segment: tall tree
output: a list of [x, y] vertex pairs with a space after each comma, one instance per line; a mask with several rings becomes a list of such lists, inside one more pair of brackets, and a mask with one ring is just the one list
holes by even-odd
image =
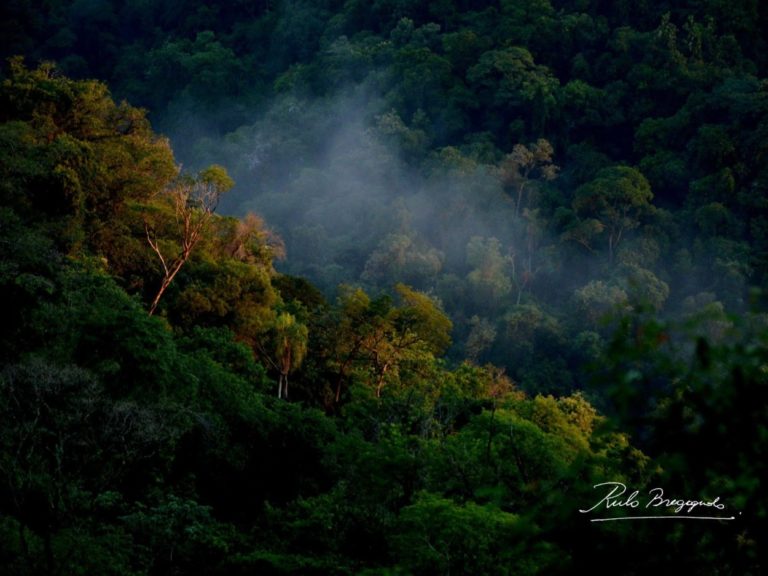
[[199, 173], [196, 177], [182, 177], [163, 193], [163, 199], [173, 207], [177, 228], [177, 233], [180, 245], [170, 255], [166, 247], [166, 254], [157, 235], [151, 228], [148, 222], [145, 222], [145, 230], [148, 243], [159, 259], [162, 266], [163, 278], [149, 309], [149, 316], [153, 315], [163, 295], [185, 263], [189, 260], [194, 248], [208, 228], [222, 194], [231, 188], [235, 184], [222, 166], [213, 165]]
[[551, 144], [543, 138], [527, 146], [517, 143], [513, 148], [512, 152], [506, 155], [499, 166], [499, 175], [505, 188], [515, 200], [515, 209], [514, 213], [516, 217], [522, 213], [523, 203], [526, 196], [530, 197], [532, 190], [536, 185], [536, 180], [552, 181], [557, 177], [558, 166], [553, 163], [552, 158], [554, 150]]
[[639, 226], [641, 217], [653, 211], [651, 201], [653, 197], [650, 185], [642, 173], [636, 169], [626, 166], [614, 166], [600, 171], [595, 179], [577, 188], [573, 206], [579, 216], [596, 219], [607, 232], [609, 262], [613, 263], [615, 252], [625, 233]]
[[295, 316], [287, 312], [279, 315], [276, 319], [274, 329], [275, 333], [274, 344], [274, 359], [271, 360], [279, 371], [278, 398], [288, 398], [288, 375], [299, 367], [303, 361], [307, 351], [308, 335], [308, 330], [306, 326], [297, 321]]

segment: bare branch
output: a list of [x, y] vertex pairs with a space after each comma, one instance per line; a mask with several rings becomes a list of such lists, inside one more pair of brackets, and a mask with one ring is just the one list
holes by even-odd
[[151, 236], [148, 224], [145, 221], [145, 229], [148, 242], [150, 246], [153, 250], [158, 256], [160, 260], [164, 270], [166, 277], [169, 273], [168, 268], [165, 258], [159, 248], [157, 241], [153, 240]]
[[175, 211], [176, 219], [179, 230], [181, 247], [180, 252], [171, 259], [163, 255], [158, 242], [149, 231], [149, 225], [145, 222], [145, 229], [148, 242], [153, 251], [157, 254], [163, 268], [163, 279], [150, 307], [149, 316], [153, 315], [162, 296], [185, 263], [189, 260], [192, 252], [210, 223], [217, 207], [221, 195], [234, 184], [222, 167], [212, 167], [200, 173], [196, 179], [186, 178], [181, 179], [165, 193], [170, 199]]

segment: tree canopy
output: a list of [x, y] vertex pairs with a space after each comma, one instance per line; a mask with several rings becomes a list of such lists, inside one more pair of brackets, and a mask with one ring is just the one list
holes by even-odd
[[[766, 319], [767, 252], [768, 10], [756, 1], [684, 0], [680, 2], [324, 0], [133, 2], [53, 0], [4, 3], [0, 12], [0, 232], [0, 572], [12, 574], [569, 574], [573, 572], [759, 574], [765, 570]], [[723, 504], [723, 520], [612, 521], [638, 511], [629, 504], [586, 514], [605, 485], [623, 485], [644, 503], [656, 488], [673, 498]], [[677, 515], [674, 505], [655, 508], [659, 515]]]

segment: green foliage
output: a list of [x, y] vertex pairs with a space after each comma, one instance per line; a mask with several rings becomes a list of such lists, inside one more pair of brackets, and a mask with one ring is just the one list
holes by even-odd
[[145, 200], [162, 188], [175, 174], [176, 169], [168, 142], [153, 134], [143, 112], [124, 104], [115, 104], [104, 85], [93, 81], [75, 81], [57, 75], [51, 65], [44, 65], [35, 70], [27, 70], [20, 60], [13, 60], [9, 76], [2, 84], [3, 115], [0, 140], [6, 143], [1, 158], [4, 184], [2, 202], [28, 221], [41, 228], [59, 249], [72, 253], [94, 253], [105, 260], [112, 273], [124, 276], [129, 283], [138, 283], [143, 272], [139, 246], [132, 238], [133, 222], [125, 216], [130, 203]]
[[574, 292], [575, 306], [579, 313], [581, 319], [590, 328], [595, 329], [618, 312], [620, 313], [626, 310], [628, 305], [626, 292], [619, 287], [610, 285], [600, 281], [593, 281]]
[[467, 79], [478, 92], [483, 103], [502, 115], [498, 120], [502, 122], [512, 120], [510, 113], [516, 111], [524, 111], [532, 130], [538, 132], [546, 128], [556, 105], [556, 92], [560, 84], [547, 67], [536, 64], [532, 55], [527, 49], [517, 46], [500, 50], [488, 51], [481, 56], [477, 64], [468, 70]]
[[536, 550], [526, 549], [520, 542], [520, 533], [524, 531], [517, 516], [486, 506], [479, 506], [472, 502], [461, 505], [449, 500], [425, 493], [416, 502], [402, 510], [393, 540], [395, 549], [401, 564], [409, 573], [418, 574], [450, 573], [454, 572], [478, 574], [534, 574], [556, 558], [556, 552], [541, 544]]
[[653, 210], [650, 202], [653, 197], [649, 184], [641, 172], [629, 167], [620, 166], [601, 170], [595, 179], [576, 190], [573, 206], [576, 212], [582, 218], [593, 217], [607, 233], [609, 261], [613, 261], [614, 255], [624, 233], [639, 226], [639, 219]]
[[140, 394], [145, 391], [145, 386], [162, 395], [168, 388], [174, 368], [170, 335], [158, 324], [143, 316], [141, 307], [137, 301], [129, 297], [105, 274], [73, 270], [64, 272], [61, 282], [61, 299], [52, 307], [43, 307], [34, 325], [68, 327], [56, 343], [49, 346], [48, 351], [55, 358], [70, 358], [109, 380], [115, 394]]
[[452, 327], [451, 321], [439, 308], [435, 301], [426, 294], [418, 292], [403, 284], [398, 284], [395, 288], [403, 303], [402, 307], [399, 311], [395, 320], [400, 330], [409, 330], [419, 337], [428, 347], [429, 351], [436, 356], [443, 354], [450, 344], [450, 334]]
[[512, 285], [508, 273], [510, 259], [502, 254], [500, 241], [495, 238], [484, 238], [477, 236], [472, 238], [467, 246], [467, 264], [473, 267], [467, 278], [475, 293], [479, 305], [493, 303], [511, 293]]
[[[59, 571], [90, 571], [101, 574], [116, 574], [130, 569], [132, 543], [128, 534], [103, 506], [104, 499], [114, 495], [114, 489], [148, 490], [165, 468], [165, 459], [179, 434], [178, 420], [157, 404], [112, 400], [103, 385], [88, 372], [76, 366], [52, 364], [36, 357], [22, 364], [7, 366], [0, 377], [2, 390], [2, 461], [0, 465], [8, 491], [3, 498], [3, 507], [17, 523], [18, 539], [12, 545], [19, 555], [11, 563], [21, 574]], [[106, 526], [97, 529], [99, 517], [112, 519]], [[117, 554], [110, 553], [109, 548], [116, 545], [122, 547]]]
[[[0, 572], [18, 574], [562, 574], [595, 569], [595, 558], [620, 575], [678, 570], [680, 573], [759, 574], [765, 569], [765, 322], [763, 315], [743, 312], [765, 303], [754, 287], [768, 285], [768, 14], [757, 1], [471, 1], [7, 2], [0, 17], [0, 52], [10, 58], [0, 85]], [[722, 499], [738, 519], [719, 523], [593, 525], [576, 511], [595, 497], [593, 485], [624, 481], [642, 492], [656, 485], [677, 496]], [[167, 139], [154, 134], [146, 118], [170, 135], [191, 176], [180, 176]], [[113, 100], [110, 91], [150, 111]]]
[[211, 515], [209, 507], [202, 506], [196, 502], [172, 495], [153, 506], [139, 505], [134, 511], [120, 518], [129, 533], [133, 534], [136, 545], [143, 553], [144, 569], [151, 573], [171, 570], [183, 573], [193, 571], [200, 566], [216, 566], [228, 553], [233, 533], [232, 527], [216, 521]]
[[372, 253], [366, 263], [363, 275], [363, 279], [379, 282], [389, 278], [398, 278], [413, 284], [429, 284], [438, 274], [442, 267], [443, 257], [435, 248], [420, 248], [418, 243], [409, 236], [404, 234], [394, 234], [384, 238], [376, 251]]
[[194, 40], [182, 39], [167, 41], [144, 56], [147, 66], [145, 73], [153, 91], [142, 94], [132, 94], [140, 100], [156, 106], [185, 94], [202, 103], [213, 102], [237, 90], [243, 70], [242, 65], [231, 49], [222, 45], [212, 30], [205, 30], [197, 33]]
[[[669, 560], [682, 548], [698, 552], [687, 560], [676, 560], [678, 566], [707, 571], [709, 563], [740, 571], [756, 570], [764, 561], [761, 545], [765, 514], [763, 509], [765, 500], [758, 479], [763, 473], [766, 430], [765, 395], [765, 350], [766, 326], [764, 313], [726, 320], [720, 313], [719, 330], [713, 331], [712, 321], [719, 318], [711, 309], [708, 320], [705, 315], [681, 325], [638, 319], [627, 321], [617, 333], [600, 378], [609, 383], [609, 395], [618, 411], [619, 423], [632, 423], [633, 428], [641, 431], [642, 445], [661, 467], [659, 482], [678, 492], [720, 498], [726, 505], [727, 514], [740, 517], [738, 528], [724, 532], [717, 541], [711, 540], [697, 526], [683, 527], [677, 533], [666, 538], [670, 553], [660, 560]], [[706, 446], [706, 459], [696, 458], [696, 446]], [[733, 442], [742, 438], [750, 438], [749, 442]]]

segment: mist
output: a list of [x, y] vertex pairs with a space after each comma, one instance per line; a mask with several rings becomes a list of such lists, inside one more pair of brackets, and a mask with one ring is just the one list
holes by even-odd
[[[416, 163], [406, 161], [400, 135], [385, 124], [400, 120], [394, 112], [381, 109], [381, 100], [362, 86], [355, 86], [330, 99], [305, 101], [287, 95], [273, 103], [253, 123], [221, 138], [214, 136], [200, 139], [193, 153], [193, 165], [216, 161], [228, 167], [238, 185], [222, 202], [222, 212], [238, 215], [251, 211], [261, 214], [286, 243], [288, 258], [279, 265], [284, 272], [308, 276], [325, 290], [333, 291], [338, 280], [366, 283], [366, 278], [377, 275], [369, 258], [387, 248], [386, 239], [394, 235], [409, 237], [411, 252], [424, 252], [439, 262], [441, 272], [465, 273], [468, 241], [473, 237], [497, 238], [508, 251], [515, 236], [514, 202], [504, 190], [492, 167], [454, 149], [445, 149]], [[433, 289], [425, 272], [420, 289]], [[391, 284], [404, 279], [392, 276]], [[403, 123], [402, 130], [411, 130]]]
[[[506, 368], [520, 381], [540, 390], [563, 392], [584, 384], [574, 381], [575, 367], [594, 359], [614, 328], [604, 317], [648, 303], [659, 312], [669, 294], [675, 272], [652, 273], [673, 268], [658, 261], [659, 243], [665, 240], [658, 230], [626, 236], [612, 263], [599, 251], [586, 251], [562, 231], [567, 220], [559, 206], [571, 204], [577, 181], [567, 170], [558, 175], [555, 164], [525, 176], [526, 196], [516, 197], [509, 182], [511, 154], [487, 153], [476, 134], [464, 146], [436, 148], [426, 141], [418, 112], [407, 122], [386, 106], [387, 98], [363, 83], [349, 86], [325, 98], [304, 99], [291, 94], [282, 95], [253, 113], [253, 121], [226, 135], [211, 129], [214, 124], [198, 114], [185, 115], [183, 160], [194, 166], [215, 163], [226, 165], [237, 185], [223, 200], [220, 212], [238, 216], [255, 211], [286, 244], [286, 258], [275, 263], [278, 272], [307, 278], [333, 302], [340, 284], [360, 286], [373, 295], [389, 293], [400, 281], [432, 296], [454, 322], [452, 359], [490, 362]], [[565, 159], [565, 152], [554, 151], [553, 160]]]

